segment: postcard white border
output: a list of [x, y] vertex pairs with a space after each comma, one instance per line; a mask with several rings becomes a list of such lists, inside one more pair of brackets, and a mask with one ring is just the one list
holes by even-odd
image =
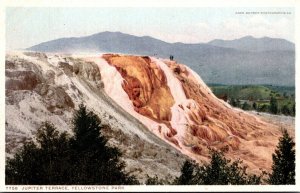
[[[296, 185], [274, 186], [270, 185], [232, 186], [228, 185], [224, 186], [173, 186], [168, 185], [164, 186], [147, 186], [143, 185], [137, 186], [118, 186], [119, 191], [116, 186], [107, 186], [108, 189], [103, 190], [104, 191], [120, 192], [125, 191], [140, 192], [147, 191], [151, 191], [155, 192], [160, 191], [178, 192], [183, 191], [191, 192], [200, 191], [220, 191], [224, 192], [239, 191], [299, 191], [300, 189], [299, 183], [300, 183], [299, 173], [300, 166], [299, 168], [300, 153], [297, 151], [300, 149], [298, 140], [299, 136], [299, 132], [296, 128], [300, 126], [299, 114], [300, 106], [299, 102], [300, 92], [297, 87], [299, 84], [299, 77], [297, 76], [299, 71], [299, 59], [300, 20], [299, 16], [300, 6], [300, 1], [292, 0], [241, 0], [237, 1], [233, 0], [212, 0], [208, 1], [190, 0], [153, 0], [149, 1], [133, 0], [112, 0], [108, 1], [98, 0], [47, 0], [43, 1], [39, 0], [4, 0], [6, 1], [0, 1], [0, 59], [1, 63], [0, 78], [0, 110], [1, 114], [0, 119], [0, 170], [0, 191], [10, 192], [23, 191], [22, 188], [31, 187], [42, 187], [40, 186], [5, 186], [4, 176], [5, 151], [5, 73], [4, 69], [5, 61], [5, 9], [8, 7], [220, 7], [218, 8], [227, 7], [291, 7], [295, 8], [295, 26], [296, 64], [296, 112], [296, 124], [295, 128], [296, 138]], [[77, 192], [86, 192], [85, 186], [78, 186]], [[6, 187], [18, 187], [18, 190], [7, 190]], [[38, 192], [42, 190], [29, 189], [30, 192]], [[74, 191], [73, 186], [67, 186], [72, 188], [67, 191]], [[53, 189], [51, 192], [56, 192], [58, 191]], [[45, 188], [41, 191], [45, 192]], [[98, 192], [101, 190], [95, 190]]]

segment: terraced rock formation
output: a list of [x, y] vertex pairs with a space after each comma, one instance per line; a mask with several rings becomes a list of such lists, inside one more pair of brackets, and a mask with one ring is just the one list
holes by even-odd
[[259, 173], [261, 169], [270, 170], [272, 161], [272, 155], [281, 134], [279, 125], [273, 124], [268, 120], [232, 107], [215, 96], [198, 75], [185, 65], [172, 61], [152, 57], [112, 54], [96, 55], [66, 55], [30, 52], [15, 52], [6, 54], [6, 148], [7, 156], [12, 156], [19, 147], [27, 140], [31, 139], [42, 121], [52, 121], [61, 131], [68, 131], [72, 136], [70, 119], [74, 110], [79, 104], [83, 103], [100, 117], [104, 124], [109, 124], [112, 130], [105, 130], [105, 135], [109, 137], [109, 144], [120, 148], [123, 153], [123, 157], [127, 164], [127, 170], [136, 175], [140, 181], [144, 181], [147, 174], [156, 175], [160, 178], [167, 178], [171, 179], [179, 175], [181, 166], [185, 159], [193, 159], [201, 164], [209, 160], [209, 148], [227, 149], [226, 157], [234, 159], [242, 159], [244, 164], [248, 166], [251, 173]]

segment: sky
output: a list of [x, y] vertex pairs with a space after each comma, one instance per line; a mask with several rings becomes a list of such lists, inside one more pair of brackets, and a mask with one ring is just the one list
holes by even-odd
[[6, 10], [6, 49], [9, 50], [26, 48], [42, 42], [65, 37], [78, 37], [90, 35], [104, 31], [121, 32], [139, 36], [150, 36], [168, 42], [199, 43], [205, 43], [215, 39], [223, 39], [228, 40], [235, 39], [250, 35], [258, 38], [263, 37], [282, 38], [294, 42], [295, 40], [294, 34], [295, 28], [294, 24], [295, 14], [293, 8], [285, 8], [281, 7], [275, 8], [262, 7], [258, 8], [241, 8], [237, 7], [229, 8], [206, 8], [202, 7], [196, 8], [153, 8], [149, 7], [143, 8], [127, 8], [123, 7], [113, 8], [96, 7], [98, 8], [66, 8], [54, 7], [50, 8], [36, 7], [8, 7]]

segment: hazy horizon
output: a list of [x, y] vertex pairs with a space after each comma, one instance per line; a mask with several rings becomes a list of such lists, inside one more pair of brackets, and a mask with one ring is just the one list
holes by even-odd
[[[229, 40], [238, 39], [247, 36], [252, 36], [256, 38], [267, 37], [285, 39], [294, 43], [294, 9], [290, 8], [184, 8], [19, 8], [6, 8], [6, 50], [23, 49], [40, 43], [62, 38], [87, 36], [107, 31], [114, 32], [119, 32], [136, 36], [150, 36], [156, 39], [171, 43], [179, 42], [186, 43], [205, 43], [216, 39]], [[251, 14], [244, 14], [247, 12]]]
[[[193, 42], [189, 43], [181, 42], [172, 42], [166, 41], [162, 39], [156, 38], [152, 36], [148, 35], [137, 35], [121, 32], [123, 31], [103, 31], [99, 32], [83, 36], [78, 36], [62, 37], [45, 41], [43, 42], [38, 43], [38, 44], [55, 40], [59, 39], [70, 38], [80, 38], [94, 35], [107, 32], [112, 33], [120, 33], [133, 36], [140, 37], [150, 37], [159, 40], [169, 43], [180, 43], [191, 44], [195, 44], [208, 43], [214, 40], [222, 40], [227, 41], [236, 40], [247, 37], [252, 37], [256, 39], [265, 38], [272, 38], [277, 39], [276, 37], [260, 36], [262, 37], [255, 37], [251, 35], [247, 35], [239, 37], [232, 39], [223, 39], [217, 38], [210, 40], [206, 42]], [[278, 39], [282, 39], [288, 41], [292, 43], [295, 43], [291, 41], [283, 38], [278, 38]]]

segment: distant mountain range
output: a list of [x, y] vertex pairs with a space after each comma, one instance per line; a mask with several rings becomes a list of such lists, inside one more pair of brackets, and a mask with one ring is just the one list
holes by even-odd
[[180, 43], [169, 43], [147, 36], [140, 37], [118, 32], [102, 32], [90, 36], [65, 38], [58, 39], [38, 44], [26, 49], [31, 51], [72, 53], [81, 52], [108, 52], [130, 54], [155, 56], [164, 58], [168, 58], [172, 54], [175, 60], [188, 65], [199, 74], [206, 83], [237, 84], [267, 84], [289, 86], [295, 86], [295, 45], [287, 40], [264, 37], [265, 38], [256, 38], [249, 36], [234, 40], [214, 40], [207, 43], [192, 44]]
[[255, 38], [251, 36], [247, 36], [242, 38], [234, 40], [220, 40], [218, 39], [208, 42], [208, 44], [221, 47], [238, 49], [239, 50], [252, 51], [257, 52], [261, 51], [282, 50], [289, 50], [293, 51], [295, 47], [294, 44], [286, 40], [282, 39], [265, 37], [261, 38]]

